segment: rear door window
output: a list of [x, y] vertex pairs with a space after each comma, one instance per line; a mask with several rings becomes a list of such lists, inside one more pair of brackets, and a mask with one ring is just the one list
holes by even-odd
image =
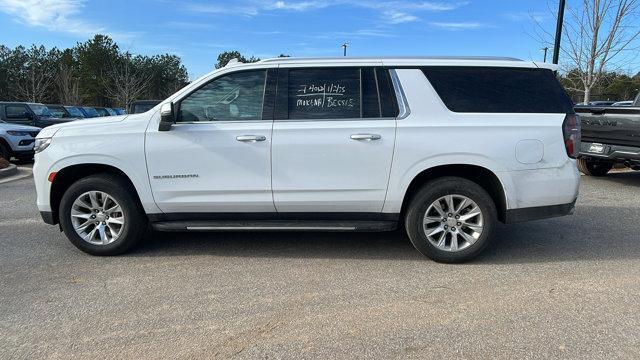
[[393, 117], [397, 116], [397, 106], [393, 106], [395, 99], [391, 91], [388, 71], [381, 68], [367, 67], [338, 67], [334, 68], [280, 68], [278, 76], [278, 84], [275, 119], [310, 120], [319, 120], [326, 119], [330, 120]]
[[289, 119], [336, 119], [361, 118], [361, 91], [360, 68], [331, 68], [329, 69], [289, 69], [288, 96], [288, 107]]
[[545, 69], [518, 68], [482, 67], [460, 67], [434, 66], [421, 69], [448, 109], [454, 112], [470, 113], [573, 113], [573, 104], [551, 70]]

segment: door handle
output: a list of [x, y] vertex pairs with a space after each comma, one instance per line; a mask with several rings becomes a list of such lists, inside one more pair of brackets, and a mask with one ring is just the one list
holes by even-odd
[[377, 134], [354, 134], [349, 137], [353, 140], [364, 141], [368, 141], [377, 140], [381, 139], [381, 135]]
[[240, 135], [242, 136], [237, 136], [236, 139], [237, 141], [246, 142], [261, 142], [266, 140], [266, 137], [262, 135]]

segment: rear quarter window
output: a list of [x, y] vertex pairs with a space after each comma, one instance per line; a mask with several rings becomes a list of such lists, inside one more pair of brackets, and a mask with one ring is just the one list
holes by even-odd
[[519, 68], [473, 67], [434, 67], [422, 67], [423, 72], [447, 108], [453, 112], [468, 113], [573, 113], [573, 104], [551, 70], [545, 69]]

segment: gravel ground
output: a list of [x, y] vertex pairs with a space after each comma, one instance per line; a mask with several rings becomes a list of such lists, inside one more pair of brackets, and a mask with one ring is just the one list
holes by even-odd
[[640, 358], [640, 172], [623, 172], [600, 179], [584, 177], [575, 216], [498, 227], [495, 243], [475, 262], [462, 265], [440, 265], [420, 256], [401, 233], [360, 234], [274, 233], [152, 234], [137, 251], [121, 257], [103, 258], [88, 256], [75, 249], [56, 228], [42, 223], [37, 212], [32, 178], [25, 178], [0, 185], [0, 358], [247, 358], [361, 358], [382, 359], [405, 358], [570, 358], [583, 359]]

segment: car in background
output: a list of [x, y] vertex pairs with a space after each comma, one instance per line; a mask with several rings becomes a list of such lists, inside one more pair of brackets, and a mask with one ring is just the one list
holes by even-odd
[[64, 108], [68, 111], [71, 116], [80, 119], [85, 118], [84, 114], [83, 113], [80, 108], [81, 107], [73, 106], [64, 106]]
[[113, 108], [113, 109], [116, 113], [118, 115], [127, 115], [127, 111], [123, 108]]
[[617, 101], [592, 101], [588, 104], [591, 106], [610, 106], [616, 102]]
[[100, 117], [101, 115], [97, 112], [95, 108], [91, 107], [79, 107], [78, 109], [82, 112], [85, 118], [89, 118]]
[[64, 119], [75, 120], [80, 119], [84, 117], [80, 111], [76, 109], [72, 109], [74, 110], [73, 115], [69, 108], [73, 107], [62, 106], [64, 105], [46, 104], [47, 107], [52, 114], [56, 117]]
[[612, 104], [611, 106], [632, 106], [634, 102], [633, 100], [628, 100], [630, 101], [620, 101]]
[[128, 112], [130, 114], [142, 113], [146, 112], [151, 109], [157, 105], [162, 101], [160, 100], [139, 100], [131, 103], [129, 107]]
[[640, 170], [640, 92], [630, 106], [610, 106], [576, 107], [575, 111], [580, 116], [582, 128], [580, 154], [577, 164], [580, 171], [586, 175], [593, 176], [605, 176], [615, 165], [623, 165], [634, 170]]
[[46, 105], [39, 103], [13, 102], [0, 102], [0, 120], [4, 120], [5, 122], [25, 125], [34, 126], [41, 128], [70, 121], [72, 119], [64, 119], [56, 117], [50, 112]]
[[13, 157], [19, 160], [29, 160], [33, 158], [34, 152], [34, 143], [36, 137], [40, 131], [40, 128], [30, 126], [8, 123], [0, 120], [0, 157], [9, 160]]
[[116, 116], [117, 114], [113, 109], [104, 107], [95, 107], [95, 109], [102, 117], [107, 116]]

